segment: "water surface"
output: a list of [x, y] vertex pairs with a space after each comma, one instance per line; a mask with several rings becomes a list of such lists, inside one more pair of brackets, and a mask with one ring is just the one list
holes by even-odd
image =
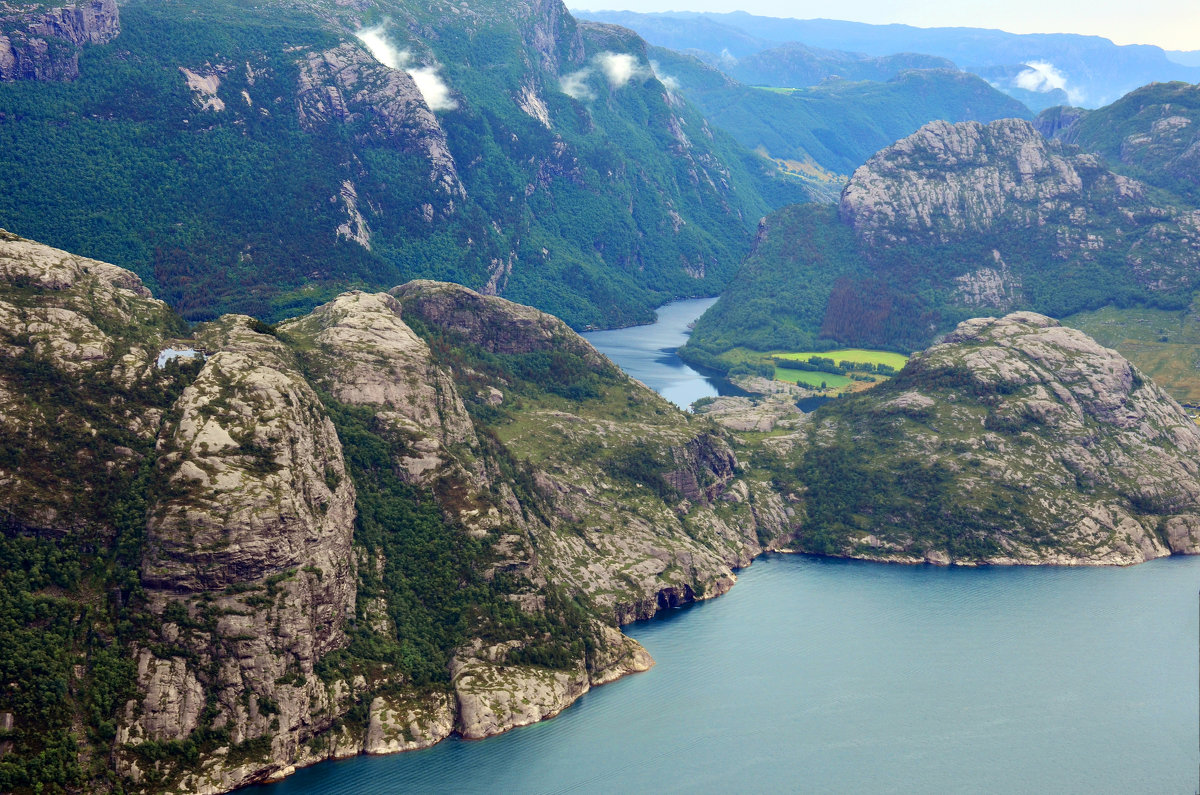
[[583, 333], [583, 337], [632, 377], [637, 379], [686, 411], [695, 400], [720, 394], [742, 394], [723, 379], [707, 376], [692, 368], [676, 355], [675, 351], [687, 342], [691, 324], [716, 302], [716, 297], [673, 302], [658, 308], [656, 321], [652, 324], [625, 328]]
[[[934, 793], [1194, 793], [1198, 782], [1197, 676], [1199, 559], [1167, 559], [1129, 568], [951, 568], [894, 566], [793, 556], [770, 556], [757, 561], [728, 595], [626, 628], [657, 660], [655, 669], [594, 690], [555, 719], [479, 742], [452, 738], [427, 751], [319, 764], [255, 795], [315, 795], [327, 793], [807, 792]], [[709, 299], [663, 306], [655, 325], [584, 335], [626, 371], [682, 406], [717, 391], [717, 384], [683, 364], [672, 352], [685, 341], [687, 325], [713, 302]]]
[[317, 765], [257, 795], [430, 792], [760, 792], [1193, 793], [1197, 783], [1197, 593], [1200, 559], [1167, 559], [1129, 568], [951, 568], [894, 566], [793, 556], [769, 556], [756, 562], [727, 596], [627, 628], [658, 660], [655, 669], [594, 690], [555, 719], [480, 742], [451, 739], [427, 751]]

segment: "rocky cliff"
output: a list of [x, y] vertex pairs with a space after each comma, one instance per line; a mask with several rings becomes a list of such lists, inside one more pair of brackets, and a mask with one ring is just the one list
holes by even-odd
[[1009, 119], [987, 124], [934, 122], [877, 154], [854, 173], [841, 198], [841, 217], [869, 241], [885, 243], [936, 241], [944, 243], [960, 235], [984, 233], [1000, 227], [1036, 228], [1073, 222], [1084, 235], [1090, 217], [1104, 209], [1129, 215], [1146, 209], [1144, 186], [1109, 172], [1095, 155], [1070, 154], [1043, 138], [1028, 121]]
[[1195, 554], [1200, 545], [1200, 431], [1181, 408], [1118, 354], [1042, 315], [1016, 312], [1002, 318], [965, 321], [940, 344], [917, 356], [893, 381], [815, 415], [801, 472], [809, 485], [805, 544], [821, 551], [879, 560], [975, 563], [1130, 564], [1174, 553]]
[[[189, 331], [127, 271], [3, 234], [0, 243], [0, 310], [5, 334], [0, 363], [3, 517], [5, 559], [61, 546], [87, 571], [86, 585], [65, 572], [55, 595], [44, 595], [26, 579], [8, 583], [0, 614], [31, 598], [82, 611], [98, 600], [103, 616], [43, 654], [62, 659], [69, 710], [56, 712], [64, 742], [81, 742], [63, 781], [79, 786], [215, 793], [286, 774], [295, 767], [332, 757], [423, 748], [448, 736], [484, 737], [557, 714], [589, 689], [654, 664], [644, 649], [618, 631], [621, 623], [728, 590], [736, 567], [793, 535], [796, 517], [765, 482], [742, 479], [728, 433], [685, 415], [625, 376], [559, 320], [527, 307], [437, 281], [411, 283], [388, 294], [348, 293], [276, 329], [244, 316], [227, 316]], [[57, 724], [38, 717], [39, 702], [5, 695], [0, 710], [13, 718], [17, 766], [3, 768], [6, 789], [46, 780], [36, 753]], [[0, 670], [18, 670], [36, 636], [7, 637]], [[98, 723], [85, 738], [77, 727], [85, 714]]]
[[935, 122], [881, 152], [857, 170], [841, 196], [841, 219], [854, 228], [868, 247], [910, 244], [950, 244], [961, 238], [994, 239], [996, 261], [1023, 247], [1016, 237], [1024, 230], [1049, 246], [1039, 257], [1064, 263], [1074, 270], [1102, 261], [1122, 264], [1125, 279], [1151, 292], [1173, 292], [1194, 287], [1200, 255], [1200, 213], [1152, 196], [1145, 184], [1111, 171], [1099, 155], [1069, 152], [1042, 137], [1029, 122], [1004, 119], [990, 124]]
[[[658, 396], [632, 381], [559, 320], [535, 310], [449, 284], [414, 282], [392, 290], [406, 315], [417, 320], [440, 349], [449, 344], [460, 352], [449, 365], [468, 406], [484, 406], [495, 439], [528, 474], [530, 487], [510, 519], [529, 534], [528, 551], [537, 550], [536, 566], [551, 581], [570, 581], [619, 623], [651, 616], [659, 609], [722, 593], [734, 583], [733, 568], [746, 564], [768, 544], [782, 543], [794, 529], [777, 495], [763, 493], [761, 521], [752, 510], [748, 485], [735, 489], [737, 461], [726, 435], [688, 421]], [[508, 362], [497, 378], [481, 384], [480, 372], [496, 372], [497, 362]]]
[[115, 0], [92, 0], [88, 2], [48, 9], [42, 4], [6, 3], [0, 10], [0, 81], [28, 80], [70, 80], [78, 77], [78, 47], [91, 44], [103, 44], [115, 39], [120, 32], [119, 12]]
[[[1060, 318], [1108, 304], [1184, 310], [1200, 282], [1200, 206], [1184, 178], [1151, 177], [1156, 167], [1141, 168], [1040, 135], [1030, 122], [1008, 118], [988, 124], [934, 122], [882, 150], [857, 169], [842, 193], [836, 216], [801, 206], [786, 208], [766, 217], [755, 248], [721, 300], [699, 321], [685, 351], [701, 364], [730, 366], [717, 357], [733, 348], [809, 350], [840, 344], [908, 351], [923, 348], [968, 317], [1027, 309]], [[1130, 125], [1125, 147], [1170, 162], [1186, 163], [1192, 134], [1185, 110], [1171, 116], [1165, 101]], [[1095, 111], [1076, 122], [1080, 136], [1107, 111]]]

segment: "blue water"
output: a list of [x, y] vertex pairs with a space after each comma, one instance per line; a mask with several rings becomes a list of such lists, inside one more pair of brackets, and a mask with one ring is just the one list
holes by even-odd
[[658, 308], [656, 321], [652, 324], [619, 329], [583, 333], [583, 337], [627, 373], [685, 410], [697, 399], [739, 392], [721, 379], [704, 375], [683, 362], [674, 352], [687, 341], [690, 325], [716, 301], [716, 297], [673, 302]]
[[[1198, 608], [1200, 558], [1166, 559], [1130, 568], [954, 568], [894, 566], [793, 556], [767, 556], [740, 574], [739, 583], [728, 595], [626, 628], [657, 660], [655, 669], [596, 689], [555, 719], [482, 741], [448, 740], [430, 750], [388, 757], [365, 757], [313, 766], [255, 795], [315, 795], [322, 793], [804, 792], [809, 793], [1195, 793], [1198, 767]], [[594, 344], [636, 377], [681, 404], [717, 390], [671, 354], [707, 302], [682, 302], [662, 308], [658, 325], [588, 335]]]
[[484, 793], [789, 791], [794, 792], [1193, 793], [1197, 782], [1197, 589], [1200, 585], [1200, 559], [1166, 559], [1126, 569], [905, 567], [788, 556], [759, 558], [727, 596], [627, 628], [658, 660], [655, 669], [594, 690], [555, 719], [484, 741], [449, 740], [427, 751], [317, 765], [263, 791], [262, 795], [429, 792]]

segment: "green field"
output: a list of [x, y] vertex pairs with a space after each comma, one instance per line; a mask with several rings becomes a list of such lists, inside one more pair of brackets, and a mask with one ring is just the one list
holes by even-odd
[[898, 371], [907, 363], [909, 357], [898, 353], [884, 351], [861, 349], [839, 349], [827, 351], [817, 351], [795, 352], [777, 351], [766, 354], [768, 356], [797, 360], [806, 360], [811, 357], [816, 356], [831, 359], [839, 363], [845, 361], [857, 363], [884, 364], [892, 367]]
[[840, 390], [844, 389], [854, 382], [848, 376], [819, 372], [795, 370], [784, 368], [776, 368], [775, 375], [775, 380], [798, 384], [820, 389], [823, 382], [827, 389]]
[[[907, 356], [893, 352], [863, 349], [839, 349], [827, 351], [797, 351], [775, 350], [765, 352], [739, 347], [722, 353], [719, 357], [729, 368], [741, 364], [755, 366], [770, 365], [773, 358], [804, 360], [816, 355], [839, 363], [846, 362], [877, 365], [885, 364], [899, 371], [909, 361]], [[877, 382], [886, 379], [887, 375], [866, 374], [875, 381], [856, 381], [848, 375], [774, 367], [774, 379], [818, 389], [825, 383], [825, 388], [836, 393], [865, 389]]]

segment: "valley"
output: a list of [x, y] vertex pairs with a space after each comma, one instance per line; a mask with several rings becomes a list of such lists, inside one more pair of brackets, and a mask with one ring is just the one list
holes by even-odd
[[1063, 790], [1175, 788], [1195, 771], [1195, 686], [1194, 561], [1200, 547], [1200, 84], [1192, 53], [1082, 37], [702, 13], [572, 12], [559, 1], [337, 0], [8, 2], [0, 16], [0, 792], [216, 794], [269, 784], [267, 792], [719, 789]]

